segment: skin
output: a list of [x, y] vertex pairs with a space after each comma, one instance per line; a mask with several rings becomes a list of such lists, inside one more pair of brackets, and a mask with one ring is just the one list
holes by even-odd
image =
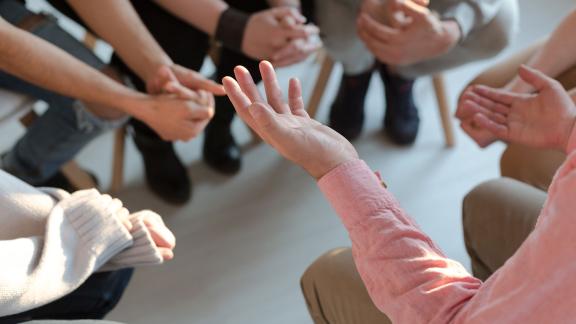
[[[566, 39], [570, 39], [576, 29], [576, 10], [569, 14], [553, 32], [545, 44], [527, 63], [527, 65], [540, 71], [550, 77], [556, 77], [576, 64], [576, 43], [572, 42], [567, 42]], [[462, 129], [481, 147], [486, 147], [499, 139], [493, 134], [478, 126], [472, 117], [466, 114], [465, 102], [471, 100], [477, 100], [477, 95], [471, 86], [462, 93], [459, 101], [456, 116], [460, 120]], [[518, 75], [508, 84], [503, 88], [516, 93], [530, 93], [535, 90], [533, 86], [525, 81]], [[573, 101], [576, 102], [576, 89], [572, 89], [569, 94]]]
[[[427, 3], [420, 1], [392, 1], [382, 4], [374, 3], [375, 0], [371, 0], [368, 4], [364, 5], [357, 22], [358, 34], [370, 51], [377, 57], [380, 62], [393, 66], [409, 65], [428, 60], [446, 53], [456, 45], [460, 38], [460, 30], [456, 22], [451, 20], [442, 21], [427, 8]], [[377, 10], [371, 7], [383, 7], [383, 9]]]
[[[208, 95], [199, 93], [195, 99], [182, 99], [176, 94], [172, 95], [152, 96], [133, 91], [74, 58], [53, 45], [29, 33], [14, 27], [0, 18], [0, 69], [17, 76], [31, 83], [61, 94], [79, 99], [90, 104], [91, 107], [102, 106], [130, 115], [145, 122], [157, 131], [163, 138], [173, 140], [188, 140], [194, 137], [199, 133], [214, 114], [213, 102]], [[166, 86], [171, 86], [171, 82], [166, 82]]]
[[[285, 66], [300, 62], [316, 51], [321, 46], [317, 36], [319, 32], [318, 28], [311, 24], [306, 24], [306, 19], [298, 12], [299, 1], [289, 0], [269, 1], [272, 8], [251, 15], [244, 34], [242, 49], [246, 55], [255, 59], [264, 59], [271, 60], [275, 66]], [[214, 37], [220, 16], [229, 6], [225, 2], [217, 0], [199, 0], [195, 1], [181, 0], [158, 0], [157, 3], [171, 13], [208, 34]]]

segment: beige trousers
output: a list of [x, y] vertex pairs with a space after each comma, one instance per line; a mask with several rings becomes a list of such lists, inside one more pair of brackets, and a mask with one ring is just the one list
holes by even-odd
[[[564, 154], [551, 151], [537, 150], [511, 144], [504, 153], [501, 160], [501, 171], [503, 178], [486, 182], [478, 186], [465, 197], [463, 204], [463, 226], [466, 248], [470, 256], [473, 274], [484, 281], [512, 256], [532, 230], [546, 198], [546, 192], [554, 174], [565, 158]], [[318, 259], [306, 270], [301, 280], [301, 287], [311, 316], [316, 324], [377, 324], [390, 323], [389, 319], [374, 306], [358, 274], [349, 248], [339, 248], [326, 253]], [[483, 73], [472, 82], [498, 87], [505, 85], [515, 74], [520, 64], [526, 62], [538, 47], [533, 47]], [[576, 84], [576, 68], [563, 74], [559, 79], [566, 88], [573, 88]]]

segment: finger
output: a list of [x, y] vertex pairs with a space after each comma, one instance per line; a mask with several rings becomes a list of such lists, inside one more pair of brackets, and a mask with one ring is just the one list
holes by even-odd
[[277, 113], [287, 114], [291, 113], [289, 107], [284, 103], [283, 99], [283, 95], [279, 85], [277, 79], [274, 69], [271, 63], [267, 61], [262, 61], [259, 65], [260, 70], [265, 89], [266, 94], [268, 103], [272, 106]]
[[256, 126], [252, 117], [252, 116], [248, 110], [251, 103], [250, 99], [245, 95], [237, 81], [230, 77], [225, 77], [223, 80], [223, 84], [226, 90], [227, 94], [240, 118], [253, 129], [256, 130]]
[[398, 9], [402, 11], [405, 15], [415, 20], [425, 20], [430, 13], [430, 10], [426, 7], [419, 4], [413, 1], [403, 1], [398, 4]]
[[474, 140], [479, 147], [484, 148], [493, 143], [497, 139], [491, 138], [494, 136], [490, 132], [473, 125], [473, 122], [467, 121], [460, 124], [462, 129], [468, 136]]
[[162, 224], [152, 221], [145, 217], [144, 222], [149, 231], [150, 234], [157, 247], [164, 248], [168, 248], [173, 249], [176, 245], [176, 239], [170, 230]]
[[509, 114], [510, 108], [511, 107], [503, 105], [485, 97], [482, 97], [473, 92], [470, 92], [465, 95], [464, 100], [469, 100], [474, 102], [480, 106], [494, 113], [500, 114], [506, 116]]
[[522, 65], [519, 70], [519, 74], [520, 78], [526, 82], [534, 87], [538, 92], [548, 87], [553, 88], [559, 86], [558, 82], [554, 79], [549, 77], [540, 71], [525, 65]]
[[293, 114], [298, 116], [305, 117], [309, 117], [308, 113], [306, 112], [304, 102], [303, 103], [301, 84], [298, 78], [292, 78], [289, 82], [289, 96], [288, 94], [290, 108]]
[[473, 119], [480, 127], [486, 129], [500, 139], [505, 141], [508, 140], [508, 127], [502, 124], [496, 122], [486, 116], [482, 114], [476, 114]]
[[182, 86], [179, 82], [175, 81], [171, 81], [167, 83], [166, 83], [163, 89], [166, 93], [172, 94], [176, 95], [179, 99], [190, 100], [197, 100], [199, 99], [199, 95], [194, 91], [186, 87]]
[[295, 18], [291, 16], [286, 16], [282, 18], [280, 22], [281, 26], [285, 27], [286, 28], [290, 28], [298, 24]]
[[253, 79], [250, 74], [250, 73], [244, 66], [238, 66], [234, 69], [234, 73], [238, 84], [243, 93], [247, 96], [251, 103], [256, 102], [264, 102]]
[[304, 42], [301, 40], [294, 40], [275, 54], [272, 57], [274, 67], [282, 67], [291, 65], [302, 61], [308, 57], [311, 54], [315, 52], [321, 48], [321, 42], [310, 40]]
[[306, 17], [303, 16], [296, 8], [284, 6], [285, 7], [277, 7], [270, 9], [271, 12], [274, 17], [279, 21], [280, 21], [286, 17], [291, 17], [301, 24], [306, 22]]
[[400, 40], [401, 32], [400, 30], [392, 28], [378, 22], [368, 15], [369, 14], [364, 13], [360, 17], [358, 23], [359, 27], [359, 31], [366, 33], [368, 37], [372, 38], [381, 42], [388, 43], [395, 43]]
[[421, 6], [423, 6], [428, 7], [429, 5], [429, 0], [412, 0], [412, 1]]
[[278, 123], [276, 119], [276, 112], [267, 104], [259, 102], [256, 102], [249, 107], [248, 110], [254, 120], [256, 128], [263, 139], [265, 139], [279, 127]]
[[509, 106], [515, 101], [523, 97], [523, 95], [510, 92], [505, 90], [492, 88], [482, 85], [473, 86], [473, 92], [480, 96], [485, 97], [493, 101], [504, 105]]
[[223, 86], [211, 80], [207, 79], [199, 73], [178, 65], [177, 65], [172, 68], [175, 70], [176, 77], [180, 83], [184, 86], [193, 90], [204, 90], [219, 96], [225, 95], [225, 92]]
[[473, 101], [468, 100], [464, 102], [464, 107], [468, 112], [467, 114], [472, 117], [476, 115], [476, 114], [480, 114], [484, 115], [495, 122], [502, 124], [507, 124], [507, 117], [499, 113], [494, 112], [491, 110], [479, 105]]
[[158, 250], [164, 262], [165, 261], [169, 261], [173, 259], [174, 258], [174, 254], [173, 250], [166, 248], [159, 248]]
[[300, 25], [292, 26], [291, 28], [287, 28], [282, 31], [283, 35], [284, 33], [284, 38], [289, 39], [287, 40], [296, 39], [307, 38], [319, 34], [319, 29], [317, 26], [309, 24], [310, 25]]

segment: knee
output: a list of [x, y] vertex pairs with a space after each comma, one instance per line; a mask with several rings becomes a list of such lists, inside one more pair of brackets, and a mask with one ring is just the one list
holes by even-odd
[[[502, 189], [511, 185], [510, 183], [512, 180], [504, 178], [489, 180], [477, 186], [468, 193], [463, 200], [462, 209], [462, 223], [464, 228], [465, 236], [467, 233], [482, 232], [477, 230], [489, 223], [488, 218], [494, 214], [489, 210], [500, 204], [502, 197]], [[470, 229], [476, 229], [473, 231]]]

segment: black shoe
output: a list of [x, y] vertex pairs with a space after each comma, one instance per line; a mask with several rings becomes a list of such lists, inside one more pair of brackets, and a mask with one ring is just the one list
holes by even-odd
[[347, 139], [351, 141], [358, 138], [361, 134], [364, 120], [364, 104], [365, 98], [370, 82], [372, 74], [372, 69], [368, 72], [351, 76], [347, 75], [343, 75], [336, 99], [332, 105], [329, 118], [329, 126]]
[[241, 152], [231, 132], [230, 125], [217, 122], [215, 119], [206, 127], [203, 151], [203, 157], [205, 162], [213, 169], [223, 174], [230, 175], [234, 175], [240, 171], [242, 162], [241, 159]]
[[415, 142], [418, 132], [420, 120], [418, 115], [418, 111], [413, 99], [413, 91], [414, 80], [401, 78], [401, 76], [389, 73], [386, 66], [382, 65], [380, 68], [380, 74], [386, 90], [386, 111], [384, 121], [384, 131], [393, 142], [399, 145], [410, 145]]
[[147, 183], [152, 192], [168, 203], [181, 205], [189, 201], [192, 194], [192, 184], [186, 169], [176, 154], [172, 142], [164, 141], [158, 138], [134, 132], [133, 138], [136, 145], [142, 155], [144, 161], [146, 178]]
[[[59, 188], [71, 193], [77, 191], [81, 189], [72, 184], [70, 180], [60, 171], [59, 171], [48, 179], [40, 183], [32, 184], [36, 187], [42, 187]], [[90, 172], [85, 171], [92, 179], [97, 188], [99, 186], [99, 182], [96, 176]]]

